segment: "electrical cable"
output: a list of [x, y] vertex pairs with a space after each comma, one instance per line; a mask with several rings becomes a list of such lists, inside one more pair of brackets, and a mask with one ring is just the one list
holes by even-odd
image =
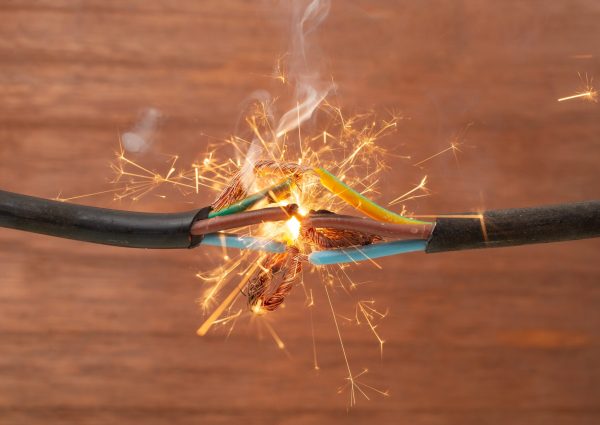
[[480, 213], [457, 214], [437, 217], [433, 232], [427, 243], [426, 252], [430, 253], [470, 249], [502, 247], [592, 238], [600, 236], [600, 201], [595, 200], [583, 202], [528, 208], [522, 208], [488, 211]]
[[[202, 221], [213, 215], [210, 207], [179, 213], [147, 213], [100, 208], [28, 196], [4, 191], [0, 191], [0, 227], [10, 228], [64, 238], [109, 245], [137, 248], [191, 248], [201, 243], [220, 246], [281, 252], [285, 245], [253, 238], [228, 235], [224, 238], [211, 235], [205, 241], [203, 232], [192, 232], [192, 223]], [[292, 183], [291, 179], [286, 180], [248, 197], [224, 209], [217, 212], [219, 219], [250, 207], [266, 197], [279, 194], [288, 189]], [[295, 206], [290, 206], [286, 209], [276, 208], [258, 210], [246, 215], [235, 214], [236, 218], [217, 222], [221, 224], [250, 219], [252, 224], [270, 219], [283, 220], [295, 211]], [[224, 230], [217, 227], [215, 231]], [[216, 222], [208, 221], [209, 225]]]
[[[230, 214], [208, 218], [212, 207], [177, 213], [148, 213], [107, 209], [67, 203], [8, 192], [0, 190], [0, 227], [4, 227], [65, 238], [110, 245], [139, 248], [189, 248], [199, 245], [206, 234], [205, 244], [248, 249], [257, 249], [280, 253], [286, 246], [278, 242], [228, 234], [213, 234], [220, 231], [272, 221], [283, 221], [297, 215], [297, 205], [293, 204], [283, 207], [274, 207], [235, 213], [253, 203], [261, 193], [250, 196], [251, 200], [241, 200], [234, 209], [223, 209]], [[579, 203], [438, 216], [434, 224], [405, 218], [402, 225], [375, 221], [364, 218], [338, 215], [331, 213], [317, 213], [301, 219], [303, 226], [353, 231], [382, 236], [412, 239], [350, 248], [314, 252], [308, 256], [313, 264], [330, 264], [357, 261], [425, 249], [429, 253], [468, 249], [498, 247], [600, 237], [600, 201], [588, 201]], [[284, 190], [286, 182], [277, 184], [277, 190]]]
[[371, 218], [393, 223], [404, 224], [429, 224], [426, 222], [402, 216], [384, 208], [354, 190], [348, 186], [338, 178], [323, 168], [314, 168], [313, 171], [319, 176], [321, 184], [332, 193], [337, 196], [356, 209], [359, 210]]
[[437, 218], [431, 237], [427, 240], [419, 240], [397, 241], [343, 249], [318, 251], [308, 254], [309, 261], [315, 265], [341, 264], [424, 250], [429, 253], [468, 249], [514, 246], [528, 244], [543, 243], [591, 238], [600, 236], [600, 201], [588, 201], [578, 203], [539, 207], [489, 211], [481, 213], [456, 214]]
[[208, 215], [211, 208], [207, 207], [190, 211], [174, 213], [149, 213], [117, 210], [87, 206], [34, 197], [0, 190], [0, 226], [13, 229], [101, 244], [137, 248], [193, 248], [202, 242], [202, 235], [191, 235], [190, 230], [193, 223], [198, 220], [203, 221]]

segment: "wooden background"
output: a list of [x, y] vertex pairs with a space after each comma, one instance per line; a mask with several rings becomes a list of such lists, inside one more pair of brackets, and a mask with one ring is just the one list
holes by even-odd
[[[341, 314], [350, 314], [355, 299], [372, 299], [391, 312], [379, 329], [387, 340], [382, 360], [375, 340], [362, 328], [341, 326], [353, 368], [370, 367], [365, 382], [390, 390], [391, 398], [375, 397], [346, 412], [347, 396], [335, 393], [346, 372], [324, 295], [316, 282], [315, 334], [320, 371], [313, 371], [310, 319], [298, 290], [272, 321], [286, 342], [290, 358], [253, 331], [237, 330], [228, 340], [221, 333], [199, 338], [194, 333], [202, 318], [195, 301], [202, 289], [194, 274], [208, 267], [215, 249], [175, 252], [136, 251], [83, 244], [4, 230], [0, 232], [0, 424], [176, 424], [199, 423], [283, 424], [366, 423], [433, 424], [600, 424], [600, 294], [599, 241], [432, 255], [410, 255], [382, 260], [383, 271], [368, 265], [351, 270], [356, 281], [369, 283], [348, 296], [338, 290], [333, 301]], [[348, 110], [401, 110], [406, 118], [389, 143], [416, 161], [442, 149], [471, 122], [457, 166], [450, 154], [429, 162], [425, 172], [405, 161], [395, 166], [381, 189], [387, 200], [409, 188], [426, 172], [434, 195], [409, 205], [419, 213], [448, 212], [598, 199], [600, 106], [586, 101], [556, 102], [579, 89], [578, 72], [599, 76], [600, 4], [593, 0], [521, 1], [437, 0], [370, 1], [336, 1], [319, 34], [323, 66], [338, 84], [338, 101]], [[163, 115], [154, 152], [180, 153], [182, 165], [192, 163], [213, 138], [227, 137], [233, 130], [242, 102], [254, 90], [272, 85], [268, 75], [286, 46], [285, 20], [271, 10], [273, 2], [220, 1], [2, 0], [0, 8], [0, 188], [49, 198], [106, 189], [118, 134], [132, 127], [141, 109], [155, 106]], [[124, 202], [119, 207], [149, 211], [182, 210], [207, 198], [149, 197], [136, 204]], [[92, 205], [115, 206], [107, 196], [85, 200]]]

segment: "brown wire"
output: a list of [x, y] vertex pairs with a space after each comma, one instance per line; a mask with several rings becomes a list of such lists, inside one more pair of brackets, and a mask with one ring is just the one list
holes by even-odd
[[324, 228], [359, 232], [368, 235], [374, 235], [397, 239], [428, 239], [433, 229], [433, 224], [399, 224], [386, 222], [382, 222], [366, 218], [334, 214], [330, 213], [323, 214], [318, 213], [305, 216], [301, 222], [302, 227], [322, 229]]
[[242, 227], [258, 224], [266, 222], [283, 221], [288, 219], [295, 214], [297, 207], [294, 203], [284, 207], [273, 207], [254, 210], [223, 216], [218, 216], [213, 218], [201, 220], [194, 223], [191, 228], [190, 233], [194, 236], [207, 234]]

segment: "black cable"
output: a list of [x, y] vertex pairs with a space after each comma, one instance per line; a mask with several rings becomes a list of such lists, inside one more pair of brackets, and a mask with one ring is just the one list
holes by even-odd
[[201, 243], [202, 236], [191, 236], [190, 230], [193, 223], [207, 217], [212, 208], [206, 207], [198, 210], [176, 213], [147, 213], [107, 209], [74, 204], [28, 196], [4, 191], [0, 191], [0, 227], [3, 227], [94, 243], [136, 248], [192, 248]]
[[[199, 245], [203, 235], [191, 236], [191, 227], [197, 221], [207, 218], [211, 208], [207, 207], [198, 210], [176, 213], [145, 213], [107, 209], [80, 205], [33, 197], [0, 190], [0, 227], [4, 227], [94, 243], [137, 248], [189, 248]], [[431, 253], [458, 250], [509, 246], [589, 238], [600, 236], [600, 201], [589, 201], [580, 203], [528, 208], [488, 211], [480, 214], [470, 213], [438, 218], [432, 234], [427, 243], [426, 252]]]
[[459, 250], [513, 246], [519, 245], [591, 238], [600, 236], [600, 201], [589, 201], [585, 202], [538, 207], [488, 211], [480, 214], [470, 213], [438, 218], [432, 234], [427, 243], [426, 252], [430, 253]]

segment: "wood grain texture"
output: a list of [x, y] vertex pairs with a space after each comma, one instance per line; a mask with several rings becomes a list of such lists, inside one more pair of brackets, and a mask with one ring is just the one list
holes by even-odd
[[[267, 337], [260, 342], [255, 331], [237, 330], [228, 340], [221, 334], [200, 338], [194, 334], [202, 316], [194, 302], [202, 290], [194, 274], [216, 263], [209, 248], [185, 252], [138, 251], [81, 244], [2, 229], [0, 233], [0, 424], [149, 424], [228, 423], [261, 424], [386, 423], [415, 424], [596, 424], [600, 422], [600, 243], [591, 241], [473, 252], [405, 256], [381, 261], [383, 271], [369, 265], [351, 271], [355, 281], [364, 283], [356, 294], [335, 293], [334, 302], [341, 314], [351, 315], [354, 299], [374, 299], [391, 313], [379, 329], [387, 341], [382, 360], [375, 340], [363, 329], [341, 326], [353, 368], [369, 367], [368, 382], [390, 390], [391, 398], [375, 398], [346, 413], [346, 396], [335, 394], [346, 373], [323, 292], [316, 283], [315, 336], [321, 371], [313, 373], [310, 319], [299, 289], [272, 322], [285, 340], [291, 357], [282, 354]], [[414, 158], [396, 165], [380, 188], [388, 201], [428, 174], [435, 195], [410, 204], [411, 209], [424, 213], [525, 206], [599, 198], [600, 110], [596, 103], [555, 101], [578, 90], [577, 71], [599, 76], [600, 5], [594, 0], [528, 1], [361, 1], [335, 2], [319, 34], [324, 66], [337, 82], [337, 100], [347, 109], [401, 110], [406, 118], [389, 145]], [[182, 163], [191, 163], [213, 138], [225, 138], [233, 131], [242, 103], [252, 91], [273, 84], [267, 76], [286, 45], [284, 20], [269, 9], [271, 2], [219, 1], [39, 1], [2, 1], [0, 7], [0, 187], [45, 197], [102, 190], [111, 176], [108, 167], [120, 133], [133, 125], [140, 110], [151, 105], [164, 114], [155, 151], [181, 154]], [[458, 166], [450, 154], [429, 162], [425, 171], [410, 165], [446, 147], [471, 121]], [[149, 211], [184, 210], [192, 199], [174, 196], [164, 200], [154, 197], [120, 207]], [[85, 201], [98, 206], [114, 205], [108, 196]], [[208, 195], [192, 200], [202, 206]]]

